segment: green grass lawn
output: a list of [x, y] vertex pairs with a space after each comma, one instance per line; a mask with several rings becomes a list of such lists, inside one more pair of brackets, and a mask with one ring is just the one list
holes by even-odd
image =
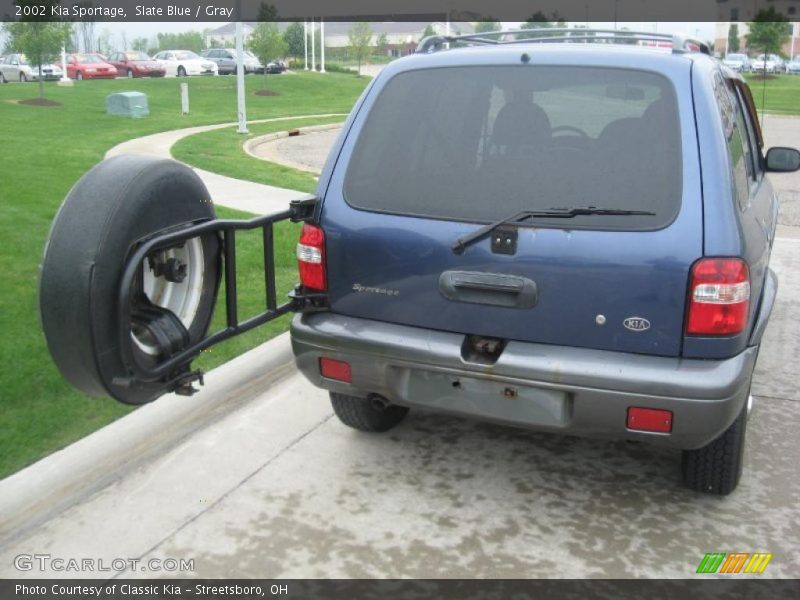
[[769, 113], [792, 115], [800, 115], [800, 75], [781, 74], [769, 77], [765, 80], [758, 75], [750, 74], [745, 74], [745, 78], [749, 83], [754, 100], [759, 113], [765, 111]]
[[[73, 183], [117, 143], [151, 133], [194, 125], [236, 121], [235, 78], [229, 77], [189, 79], [191, 115], [181, 117], [178, 79], [93, 81], [77, 82], [72, 89], [46, 85], [47, 97], [62, 104], [55, 107], [20, 105], [16, 100], [37, 96], [37, 84], [10, 84], [0, 86], [0, 156], [4, 165], [0, 172], [0, 235], [3, 241], [0, 268], [4, 276], [0, 301], [0, 475], [5, 476], [129, 412], [129, 408], [110, 400], [91, 399], [73, 390], [58, 373], [47, 352], [38, 319], [37, 288], [38, 267], [48, 229], [60, 203]], [[345, 74], [300, 73], [268, 77], [268, 86], [277, 96], [257, 96], [252, 93], [263, 85], [263, 77], [247, 77], [249, 119], [348, 111], [369, 80]], [[243, 236], [238, 248], [243, 315], [260, 310], [260, 279], [246, 274], [260, 272], [260, 236]], [[201, 357], [198, 364], [207, 370], [286, 327], [285, 319], [223, 344]], [[104, 114], [104, 96], [121, 91], [140, 91], [148, 94], [151, 116], [138, 121]], [[293, 253], [297, 227], [287, 223], [276, 231], [279, 290], [288, 290], [295, 279]], [[238, 216], [232, 211], [219, 209], [220, 216]]]
[[343, 122], [344, 116], [257, 124], [248, 125], [249, 134], [238, 134], [235, 127], [200, 133], [184, 138], [176, 143], [172, 148], [172, 156], [193, 166], [232, 177], [312, 193], [316, 186], [316, 179], [312, 174], [278, 164], [254, 158], [243, 151], [243, 144], [249, 139], [270, 133], [314, 125]]

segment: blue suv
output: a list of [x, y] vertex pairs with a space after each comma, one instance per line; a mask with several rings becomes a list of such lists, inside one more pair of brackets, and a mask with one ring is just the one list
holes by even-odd
[[[55, 219], [42, 266], [40, 307], [49, 349], [62, 372], [79, 389], [136, 405], [169, 391], [190, 395], [202, 374], [189, 365], [203, 349], [293, 310], [291, 336], [297, 366], [313, 385], [329, 390], [334, 411], [344, 424], [363, 431], [386, 431], [418, 407], [556, 433], [643, 441], [682, 449], [684, 484], [702, 493], [729, 494], [740, 478], [753, 370], [778, 287], [769, 265], [779, 205], [765, 173], [800, 169], [800, 151], [774, 147], [765, 154], [753, 98], [744, 79], [712, 57], [703, 43], [685, 38], [633, 32], [552, 30], [525, 32], [525, 40], [505, 32], [424, 39], [415, 55], [391, 63], [372, 81], [354, 107], [320, 177], [316, 198], [295, 202], [285, 211], [247, 221], [217, 220], [203, 184], [189, 168], [174, 162], [127, 156], [103, 161], [76, 184]], [[266, 312], [240, 322], [237, 315], [235, 231], [256, 228], [264, 231]], [[283, 218], [303, 222], [297, 253], [301, 281], [285, 305], [276, 302], [271, 227]], [[227, 328], [206, 334], [224, 272]]]

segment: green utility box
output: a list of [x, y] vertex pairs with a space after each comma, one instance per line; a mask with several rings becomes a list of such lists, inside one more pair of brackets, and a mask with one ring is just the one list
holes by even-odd
[[149, 109], [146, 95], [139, 92], [125, 92], [121, 93], [110, 94], [106, 98], [106, 114], [125, 116], [133, 118], [142, 118], [149, 115]]

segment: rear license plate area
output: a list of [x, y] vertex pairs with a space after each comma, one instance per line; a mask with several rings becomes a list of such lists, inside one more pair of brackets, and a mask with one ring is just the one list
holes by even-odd
[[570, 395], [561, 391], [430, 371], [413, 369], [407, 371], [405, 396], [410, 404], [420, 404], [438, 410], [458, 413], [514, 423], [553, 427], [564, 427], [569, 423], [571, 402]]

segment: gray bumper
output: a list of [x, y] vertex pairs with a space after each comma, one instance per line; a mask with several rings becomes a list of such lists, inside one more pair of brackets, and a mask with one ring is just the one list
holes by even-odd
[[[583, 436], [644, 440], [683, 449], [701, 448], [727, 429], [745, 405], [758, 348], [752, 346], [737, 356], [723, 360], [703, 360], [648, 356], [578, 348], [517, 342], [509, 342], [495, 365], [483, 365], [465, 361], [462, 357], [463, 335], [379, 322], [325, 312], [295, 315], [290, 331], [297, 367], [315, 386], [356, 396], [381, 395], [398, 404], [460, 414], [512, 425]], [[631, 406], [657, 408], [674, 412], [671, 434], [630, 431], [626, 426], [627, 409]], [[319, 358], [323, 356], [350, 362], [354, 383], [348, 384], [324, 378], [319, 374]]]

